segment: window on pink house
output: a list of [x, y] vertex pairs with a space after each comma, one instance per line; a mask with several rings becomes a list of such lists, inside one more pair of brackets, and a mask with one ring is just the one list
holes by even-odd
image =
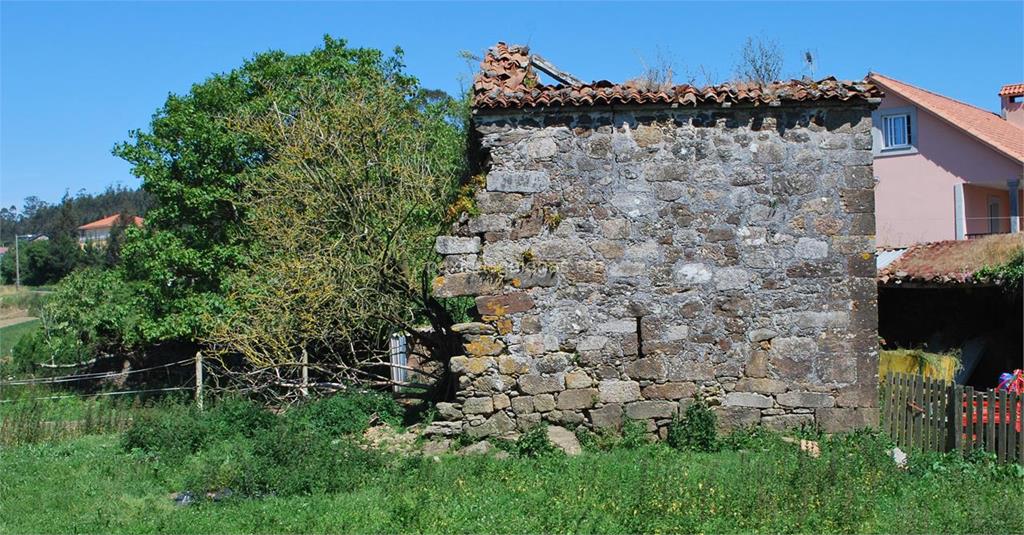
[[893, 114], [883, 116], [883, 127], [882, 129], [884, 146], [886, 149], [910, 147], [911, 143], [911, 122], [909, 114]]

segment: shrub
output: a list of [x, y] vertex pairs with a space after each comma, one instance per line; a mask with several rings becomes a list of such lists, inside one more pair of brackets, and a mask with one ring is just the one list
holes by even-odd
[[618, 446], [628, 449], [638, 448], [649, 444], [650, 440], [648, 439], [646, 425], [642, 422], [633, 420], [629, 420], [623, 423], [621, 435]]
[[378, 453], [361, 449], [351, 441], [343, 439], [332, 439], [320, 429], [299, 421], [282, 421], [275, 427], [256, 436], [253, 441], [253, 460], [248, 469], [234, 484], [234, 488], [247, 495], [275, 494], [280, 495], [302, 495], [329, 492], [350, 491], [381, 468], [384, 462]]
[[707, 452], [715, 451], [718, 447], [718, 441], [716, 427], [716, 416], [702, 399], [698, 398], [688, 406], [682, 418], [674, 417], [668, 431], [668, 444], [677, 449], [694, 451]]
[[515, 441], [510, 443], [506, 449], [511, 454], [518, 457], [523, 457], [534, 458], [558, 454], [562, 451], [551, 443], [548, 437], [546, 425], [542, 424], [533, 427], [524, 433]]
[[240, 434], [250, 438], [273, 427], [276, 423], [277, 417], [267, 409], [248, 399], [237, 397], [229, 397], [218, 402], [203, 416], [207, 421], [207, 432], [213, 437], [225, 438], [236, 434]]
[[121, 438], [122, 447], [126, 450], [138, 449], [171, 459], [180, 459], [189, 454], [197, 452], [207, 440], [208, 430], [201, 413], [190, 407], [184, 406], [169, 406], [162, 410], [143, 414], [124, 432]]
[[36, 364], [50, 361], [50, 352], [46, 343], [45, 332], [41, 330], [37, 330], [22, 336], [21, 336], [11, 349], [12, 361], [11, 370], [15, 373], [24, 373], [32, 371]]
[[375, 415], [379, 420], [392, 425], [399, 425], [402, 420], [402, 409], [392, 397], [376, 392], [353, 392], [351, 393], [340, 393], [329, 397], [317, 399], [300, 406], [289, 413], [289, 418], [307, 423], [324, 432], [336, 435], [360, 433], [368, 428], [371, 420]]

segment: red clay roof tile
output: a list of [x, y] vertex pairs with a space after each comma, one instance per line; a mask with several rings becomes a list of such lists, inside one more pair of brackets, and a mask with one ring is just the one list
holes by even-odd
[[[120, 212], [112, 215], [83, 225], [77, 228], [80, 230], [90, 230], [112, 228], [115, 224], [120, 216]], [[143, 218], [134, 215], [131, 219], [131, 224], [137, 227], [141, 227], [143, 224]]]
[[1024, 248], [1024, 233], [992, 235], [970, 240], [952, 240], [918, 244], [909, 248], [897, 259], [878, 271], [878, 281], [884, 284], [901, 284], [907, 282], [920, 282], [945, 284], [970, 283], [974, 273], [983, 267], [1001, 265], [1011, 260], [1014, 254]]
[[997, 96], [1007, 96], [1011, 97], [1018, 96], [1024, 96], [1024, 83], [1020, 83], [1016, 84], [1009, 84], [1002, 87]]
[[481, 109], [512, 109], [554, 106], [583, 106], [629, 104], [655, 104], [697, 106], [702, 104], [745, 103], [760, 105], [783, 101], [847, 100], [858, 99], [873, 101], [883, 95], [875, 85], [862, 81], [858, 82], [840, 81], [830, 77], [819, 81], [797, 81], [774, 82], [765, 86], [745, 83], [725, 84], [700, 88], [685, 84], [656, 90], [645, 88], [634, 82], [618, 84], [604, 80], [582, 85], [542, 85], [530, 61], [529, 49], [524, 46], [499, 43], [488, 51], [474, 80], [474, 107]]

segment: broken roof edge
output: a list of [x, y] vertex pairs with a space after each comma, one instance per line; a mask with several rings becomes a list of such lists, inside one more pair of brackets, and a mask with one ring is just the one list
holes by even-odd
[[[775, 106], [791, 102], [816, 102], [827, 101], [845, 103], [856, 101], [869, 105], [881, 103], [882, 91], [875, 85], [866, 81], [841, 81], [829, 76], [818, 81], [804, 80], [782, 81], [764, 85], [742, 82], [699, 87], [687, 84], [653, 87], [634, 81], [617, 84], [606, 80], [584, 83], [535, 55], [531, 55], [528, 47], [500, 42], [486, 53], [473, 85], [473, 108], [480, 110], [508, 109], [513, 110], [558, 107], [582, 107], [628, 105], [662, 105], [672, 107], [728, 107], [733, 104], [747, 104], [751, 106]], [[558, 85], [541, 85], [537, 69], [562, 82]]]

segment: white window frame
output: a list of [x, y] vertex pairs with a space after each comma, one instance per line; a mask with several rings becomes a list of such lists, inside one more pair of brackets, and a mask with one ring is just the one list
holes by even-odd
[[[916, 107], [910, 106], [875, 110], [872, 114], [872, 122], [873, 152], [874, 156], [892, 156], [918, 153], [917, 149], [919, 133]], [[906, 117], [906, 124], [908, 128], [906, 143], [890, 146], [886, 146], [886, 125], [892, 118], [901, 116]]]
[[[911, 146], [911, 138], [913, 131], [909, 114], [901, 113], [896, 114], [888, 114], [882, 115], [882, 126], [883, 150], [903, 149]], [[902, 137], [901, 143], [894, 140], [898, 137]]]

